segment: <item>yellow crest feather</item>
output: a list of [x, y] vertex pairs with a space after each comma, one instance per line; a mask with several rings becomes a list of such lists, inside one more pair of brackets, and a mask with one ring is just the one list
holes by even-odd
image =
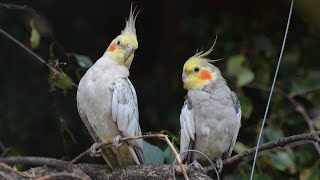
[[222, 60], [223, 59], [214, 59], [216, 60], [209, 59], [205, 56], [208, 56], [214, 49], [214, 47], [216, 43], [217, 39], [217, 35], [216, 35], [214, 43], [211, 47], [210, 49], [205, 52], [201, 50], [200, 52], [195, 52], [197, 53], [188, 59], [192, 59], [200, 61], [205, 61], [210, 63], [214, 63], [214, 62]]
[[131, 5], [129, 18], [126, 21], [126, 25], [125, 29], [121, 31], [122, 36], [123, 35], [134, 36], [135, 38], [137, 37], [136, 33], [135, 22], [138, 15], [140, 11], [140, 10], [136, 13], [135, 14], [136, 8], [132, 9], [132, 3]]

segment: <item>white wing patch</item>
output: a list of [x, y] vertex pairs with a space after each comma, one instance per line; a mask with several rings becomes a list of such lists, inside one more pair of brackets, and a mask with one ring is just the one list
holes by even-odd
[[[120, 78], [114, 82], [113, 88], [112, 101], [112, 116], [113, 120], [117, 125], [118, 128], [122, 133], [125, 137], [134, 136], [141, 136], [141, 131], [139, 123], [139, 118], [137, 98], [135, 90], [133, 86], [128, 78]], [[143, 144], [142, 139], [135, 140], [129, 141], [129, 145], [130, 144], [140, 149], [142, 153], [143, 148]]]
[[[180, 147], [180, 152], [183, 152], [189, 149], [190, 144], [190, 140], [195, 140], [195, 129], [194, 118], [192, 108], [188, 109], [188, 100], [186, 100], [183, 107], [181, 111], [180, 118], [181, 129], [180, 136], [181, 134]], [[180, 157], [182, 157], [182, 161], [186, 156], [186, 153]]]

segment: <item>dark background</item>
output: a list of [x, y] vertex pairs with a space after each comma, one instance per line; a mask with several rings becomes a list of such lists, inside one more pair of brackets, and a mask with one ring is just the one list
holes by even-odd
[[[215, 50], [209, 57], [213, 59], [224, 58], [214, 65], [220, 68], [230, 87], [237, 92], [241, 102], [243, 114], [242, 123], [235, 152], [238, 153], [255, 145], [268, 96], [282, 43], [289, 10], [290, 1], [278, 1], [274, 0], [259, 2], [251, 0], [239, 1], [198, 0], [156, 1], [141, 0], [132, 2], [140, 11], [136, 24], [139, 46], [130, 70], [130, 78], [134, 85], [138, 96], [141, 128], [143, 132], [158, 132], [165, 129], [175, 136], [179, 137], [179, 115], [186, 91], [182, 89], [181, 74], [183, 63], [199, 49], [207, 49], [213, 44], [216, 34], [218, 37]], [[0, 34], [0, 152], [2, 156], [17, 155], [27, 155], [53, 157], [69, 160], [90, 147], [92, 141], [78, 115], [76, 105], [76, 88], [69, 89], [70, 83], [57, 81], [43, 64], [37, 62], [27, 53], [4, 36]], [[0, 3], [12, 3], [32, 7], [35, 11], [0, 8], [0, 28], [6, 31], [28, 47], [32, 45], [29, 40], [32, 29], [29, 22], [34, 21], [36, 31], [41, 35], [40, 45], [33, 51], [49, 62], [67, 63], [54, 66], [65, 73], [77, 84], [87, 69], [76, 63], [80, 61], [69, 53], [85, 55], [94, 62], [102, 55], [110, 43], [121, 31], [125, 25], [125, 19], [129, 14], [131, 1], [87, 1], [83, 0], [57, 1], [52, 0], [38, 1], [1, 1]], [[298, 93], [295, 99], [304, 106], [312, 118], [312, 128], [320, 129], [319, 111], [320, 63], [320, 44], [319, 40], [320, 24], [319, 2], [310, 0], [296, 2], [293, 13], [288, 37], [276, 87], [287, 93]], [[257, 178], [311, 178], [319, 176], [319, 155], [312, 144], [287, 148], [265, 154], [258, 160]], [[262, 142], [265, 142], [282, 137], [311, 131], [306, 122], [285, 97], [276, 92], [273, 97]], [[251, 162], [246, 160], [237, 167], [229, 168], [226, 174], [245, 179], [250, 172]], [[165, 144], [156, 141], [151, 141], [163, 149]], [[239, 72], [232, 73], [232, 68], [240, 68]]]

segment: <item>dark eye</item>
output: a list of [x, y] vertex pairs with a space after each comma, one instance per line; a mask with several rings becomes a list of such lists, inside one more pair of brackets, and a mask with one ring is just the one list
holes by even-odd
[[117, 45], [120, 45], [121, 43], [119, 39], [117, 42]]
[[194, 72], [198, 72], [199, 71], [199, 67], [195, 67], [194, 70]]

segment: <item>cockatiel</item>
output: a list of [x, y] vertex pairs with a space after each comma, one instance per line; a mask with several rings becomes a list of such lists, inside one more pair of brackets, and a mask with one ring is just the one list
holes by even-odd
[[[126, 27], [110, 44], [106, 51], [85, 74], [80, 81], [77, 94], [77, 106], [81, 118], [96, 143], [107, 142], [113, 142], [118, 147], [112, 146], [102, 148], [101, 154], [111, 169], [127, 165], [141, 164], [144, 162], [143, 155], [143, 143], [141, 139], [129, 141], [120, 145], [119, 141], [121, 137], [137, 136], [141, 135], [141, 131], [139, 121], [137, 98], [135, 90], [129, 79], [129, 69], [134, 57], [134, 54], [138, 47], [137, 34], [136, 36], [135, 22], [137, 15], [133, 12], [131, 6], [130, 15], [126, 23]], [[99, 151], [96, 149], [97, 144], [90, 149], [93, 151]]]
[[[184, 64], [182, 77], [184, 88], [188, 91], [180, 116], [181, 132], [180, 151], [181, 153], [189, 149], [192, 149], [200, 151], [207, 155], [210, 159], [210, 160], [215, 160], [220, 173], [223, 166], [222, 159], [226, 158], [230, 156], [237, 138], [238, 132], [240, 127], [241, 115], [240, 103], [239, 102], [237, 96], [227, 85], [218, 68], [209, 63], [217, 60], [208, 60], [206, 56], [210, 54], [213, 50], [214, 45], [206, 52], [202, 51], [189, 58]], [[199, 165], [198, 162], [202, 165], [208, 165], [208, 160], [200, 154], [188, 152], [182, 155], [182, 159], [186, 160], [186, 157]]]

